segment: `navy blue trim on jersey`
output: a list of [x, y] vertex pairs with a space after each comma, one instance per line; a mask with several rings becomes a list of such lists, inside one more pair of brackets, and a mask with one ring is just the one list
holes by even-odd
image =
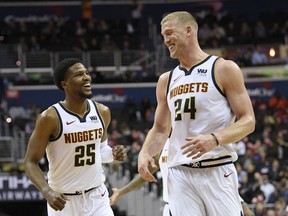
[[87, 107], [87, 111], [85, 113], [83, 117], [81, 117], [77, 114], [70, 111], [60, 102], [58, 103], [65, 111], [71, 115], [72, 115], [79, 119], [80, 123], [84, 123], [86, 122], [86, 118], [88, 114], [89, 114], [91, 109], [90, 110], [90, 106], [87, 100], [86, 101]]
[[56, 112], [57, 113], [60, 124], [60, 128], [59, 133], [54, 139], [54, 137], [50, 137], [49, 140], [50, 142], [58, 140], [61, 136], [63, 132], [63, 126], [62, 122], [61, 117], [56, 107], [52, 106]]
[[180, 66], [179, 64], [179, 69], [184, 71], [185, 75], [186, 76], [191, 74], [194, 68], [202, 64], [210, 59], [212, 55], [210, 55], [202, 61], [192, 66], [189, 70], [189, 71], [185, 68]]
[[102, 116], [100, 114], [95, 101], [92, 101], [96, 111], [98, 115], [102, 125], [104, 131], [105, 128], [105, 125], [103, 121]]
[[166, 92], [166, 96], [167, 96], [169, 92], [169, 88], [171, 81], [174, 69], [170, 71], [167, 85]]
[[212, 80], [216, 88], [222, 96], [226, 98], [226, 95], [225, 94], [221, 89], [217, 83], [215, 77], [215, 64], [216, 62], [219, 58], [220, 57], [216, 58], [214, 62], [213, 63], [211, 73]]

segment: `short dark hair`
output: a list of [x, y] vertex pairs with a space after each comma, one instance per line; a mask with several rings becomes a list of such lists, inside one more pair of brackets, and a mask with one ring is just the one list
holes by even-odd
[[83, 63], [80, 59], [76, 58], [68, 58], [59, 62], [55, 68], [54, 72], [53, 77], [54, 82], [56, 85], [60, 90], [64, 90], [61, 84], [61, 81], [64, 81], [66, 77], [70, 67], [77, 63], [79, 63], [83, 64]]

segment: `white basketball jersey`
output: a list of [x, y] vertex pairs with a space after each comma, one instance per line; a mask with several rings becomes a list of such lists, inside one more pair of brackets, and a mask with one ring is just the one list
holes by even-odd
[[162, 177], [163, 191], [163, 200], [168, 203], [168, 190], [167, 186], [168, 170], [168, 163], [167, 165], [168, 160], [168, 156], [169, 142], [169, 138], [168, 138], [161, 153], [159, 160], [159, 165]]
[[100, 144], [104, 131], [104, 125], [96, 106], [96, 103], [91, 100], [87, 100], [88, 109], [83, 118], [74, 113], [73, 113], [68, 110], [60, 103], [54, 104], [53, 106], [57, 112], [60, 122], [61, 131], [58, 137], [57, 137], [48, 144], [46, 151], [49, 163], [48, 182], [53, 189], [59, 192], [66, 193], [86, 190], [101, 185], [103, 181], [102, 172], [102, 165], [100, 153]]
[[184, 68], [178, 66], [173, 70], [170, 73], [167, 92], [167, 101], [171, 113], [172, 133], [170, 139], [169, 154], [168, 161], [169, 167], [190, 163], [205, 159], [214, 158], [226, 155], [231, 155], [234, 162], [237, 158], [237, 154], [231, 144], [220, 145], [212, 151], [206, 153], [196, 160], [189, 158], [182, 154], [180, 147], [187, 142], [185, 138], [202, 134], [208, 134], [212, 132], [216, 132], [229, 126], [235, 119], [234, 115], [224, 94], [216, 83], [214, 75], [214, 64], [218, 58], [217, 56], [209, 55], [205, 60], [194, 66], [188, 71]]

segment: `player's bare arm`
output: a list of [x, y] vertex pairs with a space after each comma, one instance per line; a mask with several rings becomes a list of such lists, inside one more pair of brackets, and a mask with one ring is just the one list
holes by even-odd
[[[110, 126], [111, 118], [111, 114], [110, 109], [106, 106], [100, 103], [96, 103], [97, 105], [97, 107], [104, 122], [104, 127], [105, 127], [102, 139], [101, 140], [102, 142], [106, 141], [108, 137], [107, 135], [107, 131], [109, 124]], [[127, 159], [127, 153], [126, 148], [122, 145], [117, 145], [112, 148], [113, 159], [115, 160], [122, 161]]]
[[[135, 176], [128, 184], [121, 188], [114, 188], [112, 189], [113, 193], [111, 197], [110, 198], [110, 205], [113, 205], [124, 195], [139, 188], [145, 184], [146, 182], [139, 174]], [[150, 172], [153, 174], [157, 171], [159, 170], [159, 158], [160, 154], [159, 154], [154, 157], [155, 162], [157, 167], [149, 167]]]
[[255, 216], [254, 212], [251, 210], [246, 202], [242, 202], [242, 205], [244, 216]]
[[26, 153], [24, 162], [25, 164], [25, 170], [26, 174], [33, 183], [37, 188], [43, 195], [51, 207], [56, 210], [62, 210], [66, 202], [65, 196], [61, 194], [54, 191], [48, 184], [41, 169], [38, 164], [42, 157], [44, 156], [46, 148], [50, 138], [58, 136], [59, 130], [59, 121], [56, 113], [54, 109], [50, 107], [39, 115], [37, 119], [35, 129], [32, 134], [29, 141], [29, 147]]
[[154, 177], [149, 170], [149, 166], [156, 167], [153, 157], [154, 156], [160, 153], [169, 135], [171, 127], [170, 111], [167, 103], [166, 96], [166, 92], [168, 81], [169, 75], [169, 71], [160, 76], [157, 85], [156, 89], [157, 107], [155, 112], [155, 116], [154, 123], [152, 127], [149, 131], [147, 135], [141, 150], [139, 154], [138, 161], [138, 170], [141, 177], [148, 181], [156, 182], [157, 181]]
[[232, 143], [240, 140], [247, 135], [253, 132], [255, 128], [255, 118], [253, 109], [252, 104], [244, 83], [243, 73], [237, 64], [232, 61], [228, 60], [221, 59], [216, 62], [216, 79], [223, 88], [225, 94], [233, 112], [236, 115], [237, 121], [229, 127], [221, 131], [214, 132], [220, 144]]
[[200, 157], [207, 152], [213, 150], [217, 145], [221, 144], [225, 144], [232, 143], [238, 141], [253, 131], [255, 127], [255, 120], [254, 113], [250, 98], [246, 89], [244, 83], [243, 75], [241, 69], [232, 61], [220, 59], [216, 62], [215, 69], [215, 78], [218, 85], [225, 94], [230, 105], [232, 110], [237, 117], [237, 121], [230, 126], [220, 131], [216, 131], [211, 134], [201, 134], [196, 137], [186, 137], [187, 142], [182, 147], [183, 151], [182, 153], [189, 157], [196, 159]]

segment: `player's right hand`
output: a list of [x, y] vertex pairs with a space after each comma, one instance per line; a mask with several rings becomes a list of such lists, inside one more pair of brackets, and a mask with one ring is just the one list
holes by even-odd
[[145, 180], [151, 182], [157, 182], [157, 180], [152, 174], [149, 169], [149, 165], [150, 166], [154, 169], [158, 168], [157, 167], [155, 163], [154, 158], [152, 157], [147, 153], [140, 152], [139, 156], [138, 157], [138, 171], [141, 177]]

